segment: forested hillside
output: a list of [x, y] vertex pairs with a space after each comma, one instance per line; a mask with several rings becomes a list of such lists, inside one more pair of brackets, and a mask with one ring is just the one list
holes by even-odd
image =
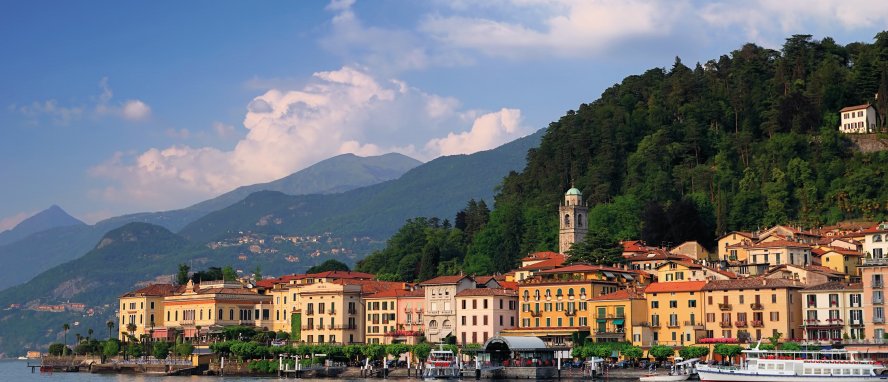
[[[838, 132], [840, 108], [871, 102], [878, 109], [880, 126], [885, 126], [888, 96], [876, 98], [876, 93], [888, 95], [888, 32], [880, 32], [871, 43], [838, 44], [830, 38], [815, 40], [809, 35], [792, 35], [780, 51], [748, 44], [724, 56], [688, 67], [677, 57], [671, 69], [657, 68], [629, 77], [605, 91], [597, 101], [579, 106], [549, 125], [539, 148], [530, 150], [526, 169], [505, 177], [487, 223], [460, 254], [447, 254], [448, 258], [462, 258], [463, 269], [470, 273], [506, 272], [514, 267], [521, 256], [532, 251], [557, 249], [557, 207], [565, 190], [574, 185], [581, 190], [590, 208], [590, 230], [605, 232], [611, 240], [642, 238], [653, 244], [674, 244], [693, 239], [708, 245], [722, 232], [786, 223], [811, 227], [853, 218], [884, 220], [888, 211], [888, 152], [854, 153], [847, 138]], [[359, 270], [400, 274], [402, 278], [429, 274], [418, 261], [414, 271], [406, 272], [401, 258], [389, 257], [380, 262], [378, 258], [402, 252], [397, 238], [416, 224], [414, 219], [388, 243], [389, 247], [360, 264]], [[446, 247], [422, 249], [432, 253], [446, 253]], [[427, 238], [422, 243], [433, 246], [434, 241]], [[449, 228], [432, 226], [432, 232]]]

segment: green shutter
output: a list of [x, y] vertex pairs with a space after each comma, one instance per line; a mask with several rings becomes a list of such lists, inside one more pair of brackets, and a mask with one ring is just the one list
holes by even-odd
[[301, 341], [301, 313], [293, 313], [291, 316], [291, 334], [290, 339], [296, 341]]

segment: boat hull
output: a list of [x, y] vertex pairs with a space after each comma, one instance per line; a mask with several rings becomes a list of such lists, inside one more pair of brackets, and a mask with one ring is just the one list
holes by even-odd
[[888, 381], [888, 375], [865, 376], [859, 375], [800, 375], [780, 375], [747, 373], [740, 370], [734, 371], [706, 371], [698, 369], [698, 374], [701, 382], [713, 382], [717, 381], [734, 382], [758, 382], [762, 381], [773, 382], [806, 382], [825, 381], [832, 380], [844, 382], [861, 382]]
[[651, 376], [646, 376], [639, 378], [640, 382], [665, 382], [684, 381], [689, 379], [690, 375], [655, 375]]

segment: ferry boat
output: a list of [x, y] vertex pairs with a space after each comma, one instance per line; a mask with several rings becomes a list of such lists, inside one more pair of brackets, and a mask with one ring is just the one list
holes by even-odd
[[423, 373], [423, 378], [426, 380], [443, 379], [457, 379], [461, 377], [459, 366], [456, 357], [452, 351], [440, 349], [438, 350], [432, 350], [425, 362], [425, 367]]
[[646, 374], [639, 378], [640, 382], [667, 382], [684, 381], [689, 379], [694, 375], [696, 375], [696, 366], [700, 359], [695, 358], [685, 361], [681, 361], [672, 366], [668, 374]]
[[705, 382], [714, 381], [755, 382], [759, 381], [778, 382], [807, 382], [835, 380], [845, 382], [888, 381], [888, 371], [884, 365], [878, 362], [857, 359], [857, 353], [841, 349], [814, 351], [788, 351], [760, 350], [758, 344], [755, 348], [742, 351], [747, 356], [740, 366], [714, 366], [699, 364], [696, 369], [701, 381]]

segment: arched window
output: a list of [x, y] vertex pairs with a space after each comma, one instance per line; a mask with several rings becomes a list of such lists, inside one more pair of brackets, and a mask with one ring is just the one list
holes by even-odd
[[571, 226], [570, 225], [570, 216], [569, 214], [565, 214], [564, 219], [564, 225], [567, 227]]
[[224, 316], [224, 314], [223, 309], [219, 309], [219, 310], [218, 314], [217, 319], [222, 320]]
[[574, 292], [573, 288], [569, 288], [568, 291], [568, 296], [574, 296]]
[[873, 238], [873, 242], [882, 242], [882, 239], [881, 235], [874, 235]]
[[523, 296], [524, 294], [524, 297], [525, 301], [529, 299], [529, 291], [525, 290]]
[[234, 320], [234, 310], [232, 309], [230, 309], [229, 314], [229, 320], [232, 321]]
[[429, 323], [429, 328], [432, 329], [437, 329], [437, 321], [435, 320], [431, 320]]
[[540, 299], [540, 292], [539, 290], [535, 290], [534, 295], [535, 295], [535, 299], [538, 300]]
[[556, 296], [561, 297], [563, 295], [562, 291], [563, 290], [559, 288], [559, 289], [556, 290]]
[[578, 214], [577, 217], [577, 226], [579, 227], [583, 227], [583, 216], [582, 214]]
[[549, 290], [547, 289], [545, 293], [545, 294], [547, 298], [551, 297], [551, 290]]
[[580, 288], [580, 296], [581, 298], [585, 298], [586, 294], [586, 292], [585, 288]]
[[449, 320], [445, 320], [442, 327], [445, 329], [448, 329], [452, 327], [451, 322]]

